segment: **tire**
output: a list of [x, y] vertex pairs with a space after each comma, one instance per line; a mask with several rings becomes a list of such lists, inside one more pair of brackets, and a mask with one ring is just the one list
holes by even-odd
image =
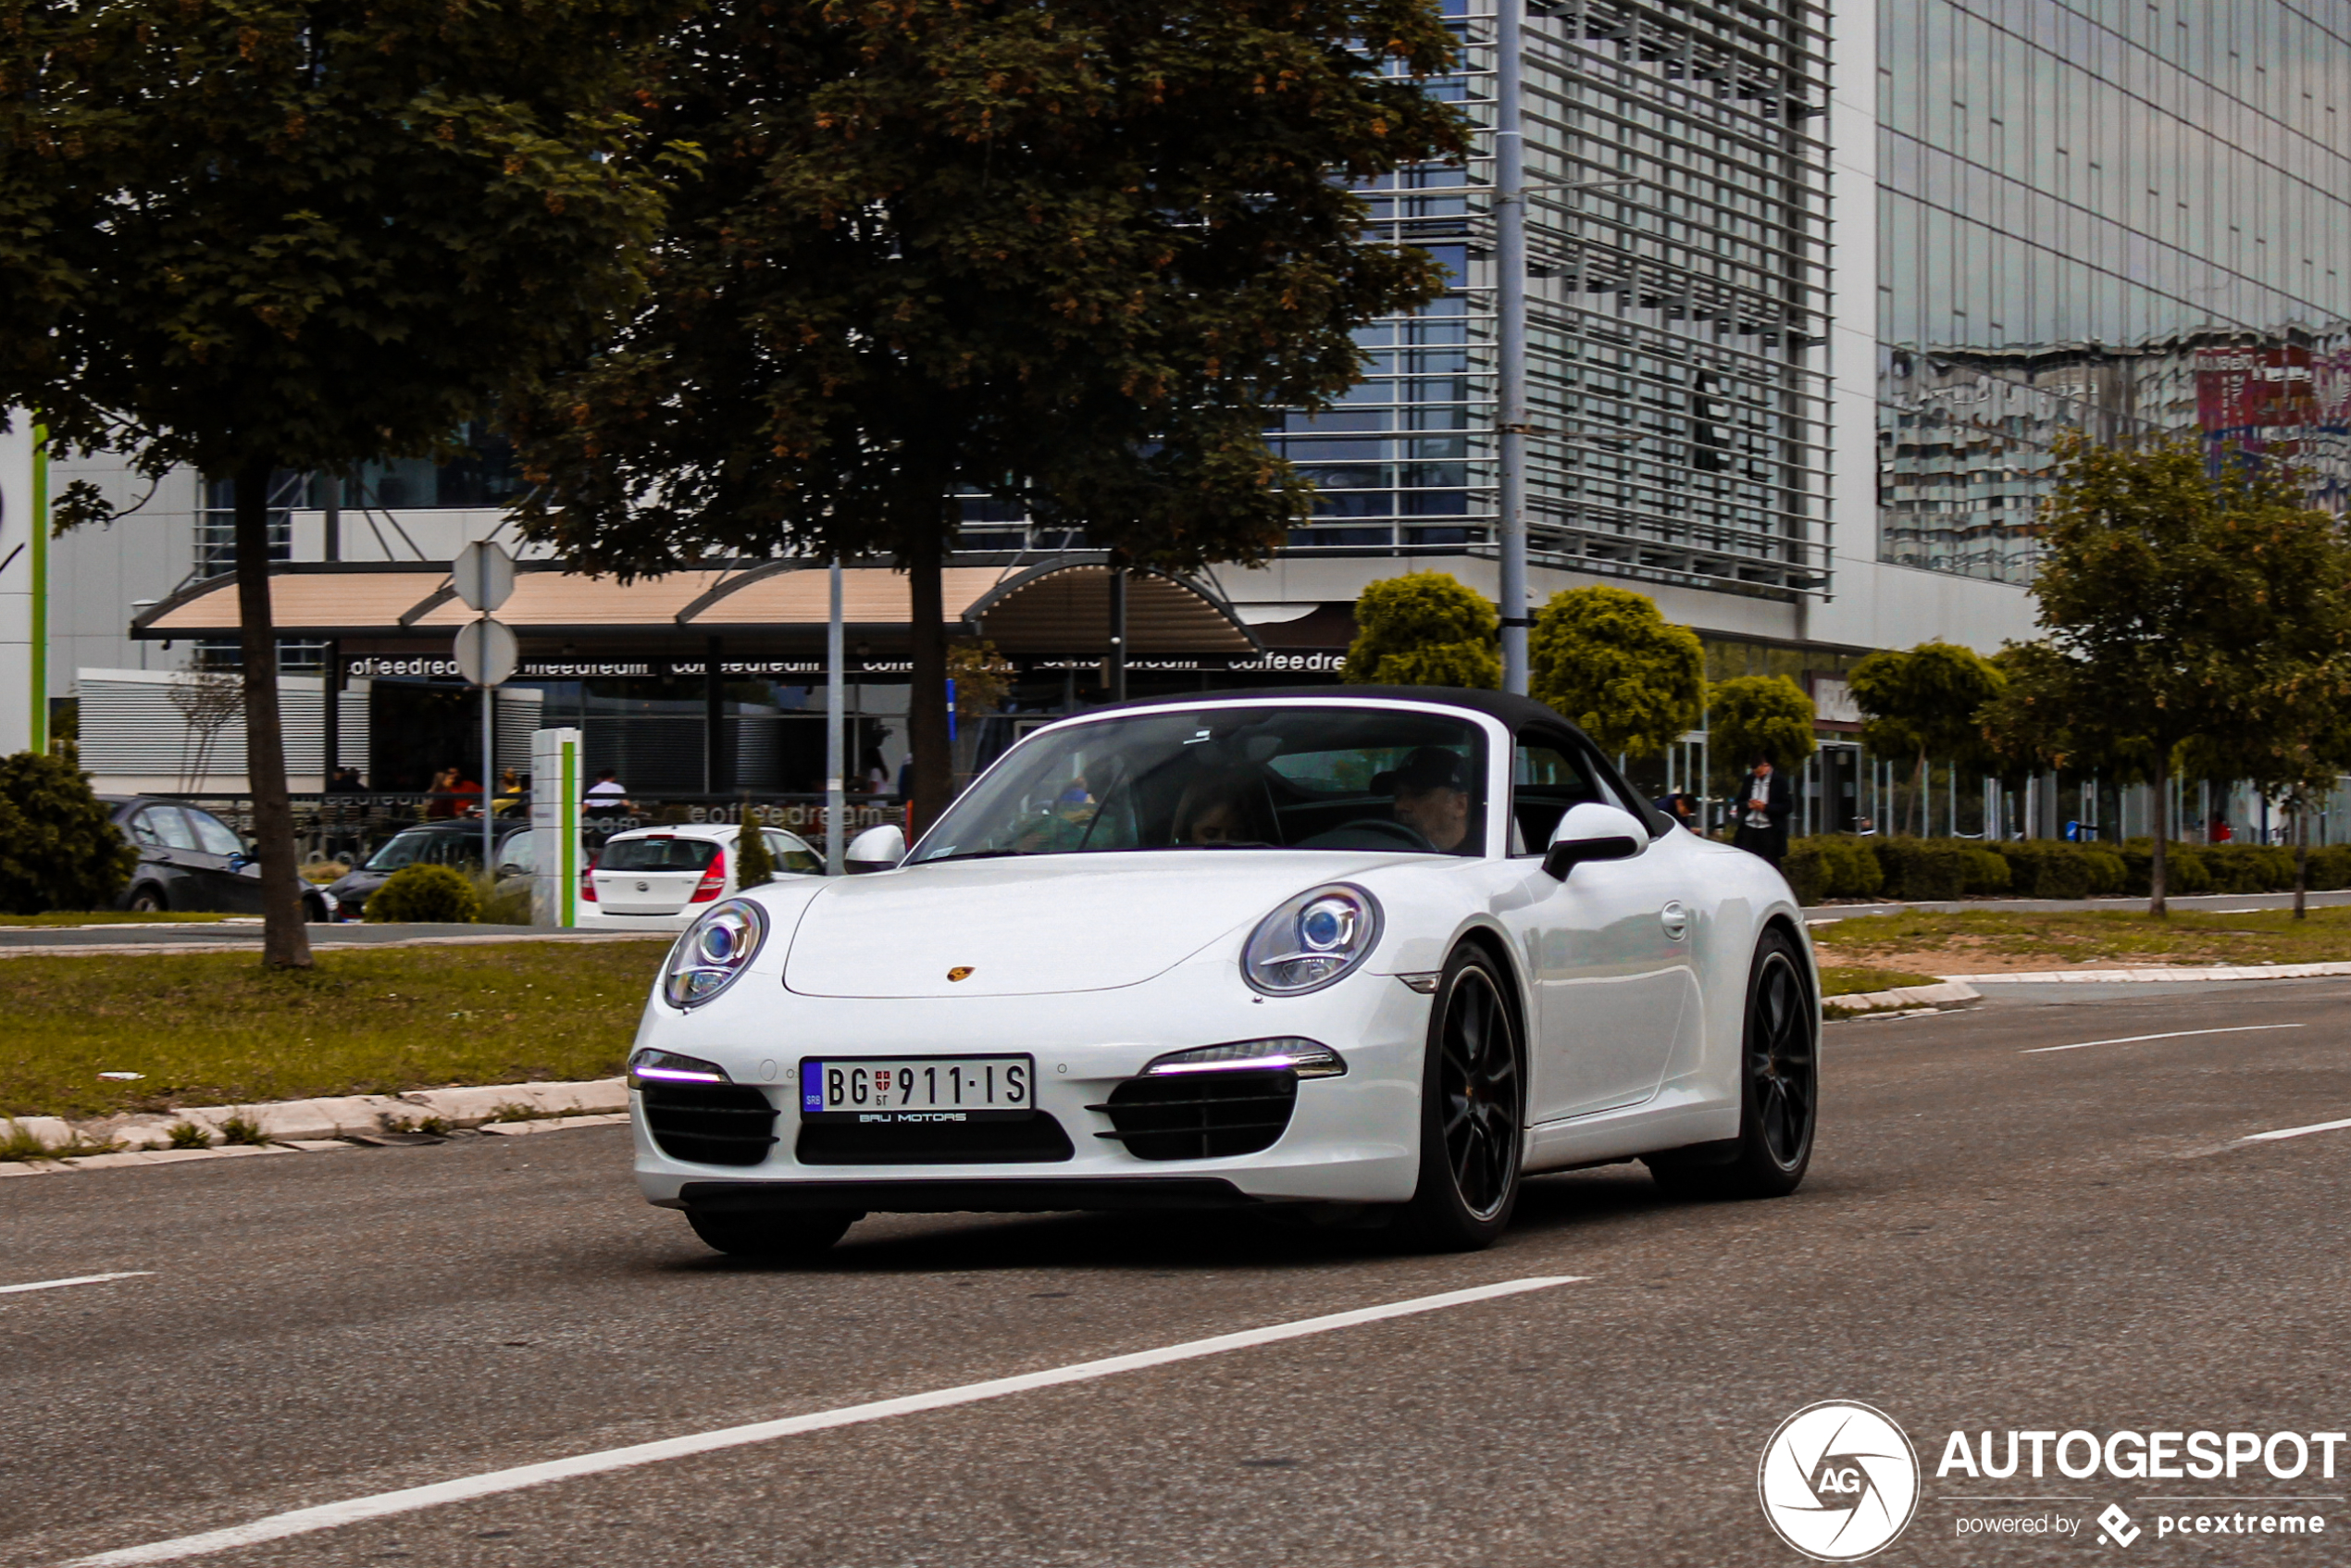
[[303, 913], [305, 923], [329, 923], [330, 918], [325, 900], [317, 896], [305, 896], [303, 901]]
[[1706, 1199], [1782, 1198], [1795, 1191], [1806, 1176], [1814, 1143], [1818, 1103], [1818, 1014], [1797, 945], [1787, 934], [1774, 927], [1759, 940], [1748, 982], [1741, 1051], [1741, 1117], [1739, 1137], [1718, 1145], [1645, 1157], [1656, 1181], [1669, 1195]]
[[1493, 960], [1474, 947], [1462, 947], [1449, 959], [1435, 994], [1424, 1073], [1420, 1174], [1416, 1192], [1397, 1219], [1397, 1238], [1417, 1251], [1474, 1251], [1493, 1246], [1509, 1225], [1520, 1187], [1524, 1147], [1524, 1060], [1503, 976]]
[[697, 1236], [710, 1248], [730, 1256], [782, 1262], [812, 1260], [831, 1247], [863, 1213], [845, 1210], [783, 1211], [768, 1213], [716, 1213], [689, 1209], [686, 1217]]
[[169, 905], [167, 897], [159, 887], [150, 883], [143, 883], [133, 890], [126, 907], [133, 913], [155, 913], [168, 912]]

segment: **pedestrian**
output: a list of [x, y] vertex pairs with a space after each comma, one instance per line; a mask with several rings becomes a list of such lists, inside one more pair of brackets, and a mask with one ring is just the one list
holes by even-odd
[[452, 764], [436, 772], [429, 786], [427, 815], [430, 818], [448, 818], [457, 815], [456, 796], [462, 778], [462, 770]]
[[1675, 823], [1694, 834], [1700, 830], [1698, 819], [1698, 804], [1694, 797], [1685, 791], [1671, 791], [1653, 802], [1653, 805], [1673, 818]]
[[633, 812], [633, 808], [617, 778], [616, 769], [605, 767], [596, 771], [594, 781], [585, 793], [584, 805], [591, 813], [617, 814]]
[[1777, 868], [1785, 855], [1787, 843], [1786, 822], [1792, 811], [1792, 801], [1787, 783], [1768, 755], [1758, 753], [1735, 797], [1736, 824], [1734, 845], [1760, 856]]

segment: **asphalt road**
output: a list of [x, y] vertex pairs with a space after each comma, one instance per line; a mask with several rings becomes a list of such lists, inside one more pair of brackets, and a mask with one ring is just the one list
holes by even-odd
[[[2351, 1193], [2351, 1129], [2250, 1143], [2245, 1135], [2351, 1116], [2350, 983], [2015, 988], [1972, 1013], [1830, 1026], [1821, 1151], [1804, 1191], [1775, 1203], [1675, 1204], [1630, 1166], [1537, 1179], [1505, 1245], [1474, 1257], [1399, 1257], [1357, 1236], [1188, 1218], [953, 1216], [869, 1219], [819, 1268], [772, 1270], [720, 1260], [632, 1193], [619, 1128], [0, 1182], [0, 1286], [139, 1269], [140, 1277], [0, 1296], [0, 1566], [46, 1564], [385, 1491], [1516, 1279], [1578, 1276], [1577, 1282], [965, 1404], [706, 1452], [244, 1547], [205, 1560], [231, 1566], [405, 1562], [506, 1568], [961, 1568], [967, 1564], [1797, 1564], [1759, 1509], [1757, 1462], [1782, 1420], [1820, 1400], [1866, 1400], [1904, 1425], [1925, 1468], [1916, 1518], [1876, 1562], [2030, 1563], [2083, 1552], [2160, 1562], [2335, 1562], [2351, 1554], [2351, 1480], [2247, 1473], [2215, 1483], [1936, 1476], [1953, 1429], [2340, 1431], [2351, 1426], [2351, 1299], [2342, 1223]], [[2330, 1520], [2326, 1538], [2158, 1536], [2148, 1498], [2196, 1495]], [[2070, 1517], [2071, 1536], [1959, 1537], [1961, 1519]], [[2111, 1501], [2146, 1530], [2127, 1551], [2103, 1544], [2090, 1519]]]

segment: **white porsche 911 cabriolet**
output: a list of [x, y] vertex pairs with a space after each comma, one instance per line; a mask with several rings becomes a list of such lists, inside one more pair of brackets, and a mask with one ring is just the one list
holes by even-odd
[[639, 1180], [652, 1202], [682, 1210], [704, 1242], [731, 1254], [788, 1255], [827, 1248], [865, 1213], [1340, 1205], [1426, 1248], [1485, 1247], [1507, 1226], [1524, 1176], [1638, 1158], [1674, 1193], [1772, 1196], [1795, 1189], [1810, 1158], [1817, 1101], [1818, 980], [1802, 919], [1787, 885], [1765, 861], [1687, 833], [1636, 797], [1581, 732], [1528, 698], [1451, 690], [1355, 687], [1131, 702], [1040, 728], [996, 762], [915, 844], [861, 842], [862, 858], [897, 864], [867, 877], [793, 878], [719, 902], [678, 940], [646, 1010], [629, 1062]]

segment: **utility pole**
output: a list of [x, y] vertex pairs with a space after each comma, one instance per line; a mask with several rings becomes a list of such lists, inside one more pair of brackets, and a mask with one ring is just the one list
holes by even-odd
[[1529, 688], [1526, 491], [1525, 461], [1528, 416], [1526, 346], [1528, 327], [1524, 148], [1524, 0], [1497, 0], [1496, 166], [1495, 210], [1499, 368], [1496, 417], [1499, 453], [1499, 529], [1500, 637], [1505, 691], [1524, 695]]

